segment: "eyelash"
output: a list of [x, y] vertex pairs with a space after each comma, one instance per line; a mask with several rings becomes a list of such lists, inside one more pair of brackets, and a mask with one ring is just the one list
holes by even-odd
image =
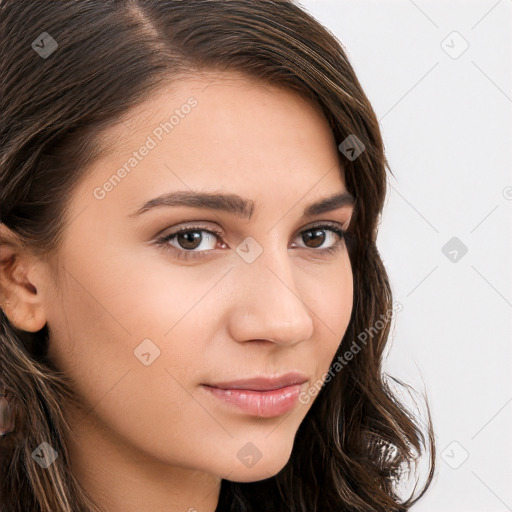
[[[222, 241], [222, 233], [214, 229], [208, 229], [198, 226], [186, 226], [172, 233], [157, 238], [156, 242], [159, 246], [163, 246], [164, 249], [169, 250], [179, 259], [184, 260], [206, 257], [205, 253], [212, 252], [212, 250], [195, 251], [191, 250], [179, 249], [169, 243], [173, 238], [182, 233], [195, 232], [204, 232], [209, 233], [217, 237]], [[339, 240], [330, 248], [313, 250], [321, 255], [331, 255], [337, 253], [341, 248], [344, 239], [347, 239], [349, 235], [346, 231], [340, 228], [338, 224], [326, 222], [321, 224], [312, 226], [305, 230], [299, 233], [299, 235], [316, 230], [324, 230], [333, 232], [339, 236]]]

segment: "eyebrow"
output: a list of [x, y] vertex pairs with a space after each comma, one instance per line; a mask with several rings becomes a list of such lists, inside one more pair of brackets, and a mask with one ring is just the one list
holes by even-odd
[[[204, 209], [209, 209], [226, 212], [234, 215], [243, 219], [251, 219], [254, 209], [254, 201], [247, 199], [235, 194], [207, 193], [203, 193], [191, 191], [178, 191], [164, 194], [148, 201], [136, 211], [128, 216], [131, 217], [137, 217], [144, 213], [159, 207], [172, 207], [183, 206]], [[346, 206], [351, 206], [355, 204], [355, 199], [353, 195], [348, 192], [341, 192], [322, 199], [307, 206], [304, 210], [303, 219], [330, 212]]]

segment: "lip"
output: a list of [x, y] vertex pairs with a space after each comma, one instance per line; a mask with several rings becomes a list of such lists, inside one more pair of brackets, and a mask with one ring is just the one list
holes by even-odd
[[212, 395], [230, 406], [234, 406], [247, 414], [267, 418], [279, 416], [290, 411], [297, 405], [298, 397], [302, 389], [302, 385], [309, 379], [296, 371], [276, 377], [257, 377], [213, 384], [202, 384], [202, 387]]
[[221, 400], [230, 407], [233, 406], [247, 414], [260, 417], [268, 418], [280, 416], [292, 410], [297, 405], [299, 393], [301, 393], [302, 385], [296, 384], [277, 389], [264, 391], [257, 391], [246, 389], [224, 389], [203, 385], [202, 387], [215, 397]]
[[220, 382], [212, 384], [206, 384], [207, 386], [226, 390], [231, 390], [236, 389], [241, 390], [264, 391], [276, 390], [282, 388], [298, 384], [302, 384], [308, 380], [304, 374], [297, 372], [289, 372], [289, 373], [274, 377], [255, 377], [247, 379], [242, 379], [230, 381]]

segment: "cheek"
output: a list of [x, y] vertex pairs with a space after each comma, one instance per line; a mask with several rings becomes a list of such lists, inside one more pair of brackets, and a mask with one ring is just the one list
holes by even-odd
[[[120, 289], [118, 275], [113, 271], [92, 276], [92, 268], [82, 268], [84, 280], [88, 270], [87, 290], [71, 279], [63, 289], [63, 297], [50, 322], [50, 346], [49, 357], [72, 381], [74, 387], [89, 413], [80, 412], [77, 422], [96, 419], [133, 442], [143, 436], [162, 440], [162, 425], [172, 426], [174, 432], [189, 432], [191, 418], [201, 417], [202, 410], [186, 390], [194, 383], [201, 368], [204, 349], [201, 345], [209, 336], [200, 332], [201, 324], [197, 319], [209, 313], [197, 301], [209, 290], [203, 281], [191, 285], [190, 280], [176, 278], [177, 273], [168, 277], [136, 274]], [[172, 433], [166, 430], [168, 441], [172, 441]], [[76, 268], [72, 272], [76, 277], [81, 276]]]
[[[50, 334], [49, 358], [75, 381], [80, 392], [90, 403], [99, 400], [129, 371], [135, 377], [155, 387], [172, 387], [171, 377], [164, 371], [168, 367], [173, 375], [185, 368], [190, 379], [204, 349], [198, 341], [210, 338], [204, 333], [200, 334], [200, 329], [207, 329], [206, 323], [196, 320], [212, 314], [212, 302], [207, 301], [201, 304], [201, 298], [206, 295], [211, 287], [211, 282], [205, 279], [191, 279], [186, 269], [163, 265], [154, 261], [134, 261], [133, 257], [116, 258], [111, 255], [107, 261], [117, 261], [116, 265], [90, 261], [67, 266], [67, 278], [61, 285], [61, 298], [52, 301], [48, 323]], [[203, 308], [207, 302], [210, 308]]]
[[349, 319], [352, 311], [353, 303], [353, 276], [349, 258], [347, 256], [337, 269], [328, 269], [320, 278], [310, 285], [310, 289], [314, 291], [314, 306], [311, 311], [320, 318], [324, 323], [323, 328], [338, 336], [344, 334]]
[[313, 287], [316, 299], [311, 307], [311, 313], [315, 319], [315, 338], [318, 342], [319, 366], [323, 371], [327, 370], [346, 332], [350, 319], [353, 307], [353, 277], [350, 262], [347, 256], [340, 270], [325, 276], [322, 281], [323, 285], [319, 287], [318, 283]]

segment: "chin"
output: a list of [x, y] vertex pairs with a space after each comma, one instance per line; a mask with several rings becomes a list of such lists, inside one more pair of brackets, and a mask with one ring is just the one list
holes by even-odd
[[269, 453], [267, 457], [262, 454], [261, 458], [251, 465], [248, 461], [247, 466], [243, 463], [238, 463], [234, 469], [232, 464], [230, 464], [227, 473], [223, 478], [235, 482], [254, 482], [267, 479], [276, 475], [286, 466], [290, 459], [290, 454], [277, 453], [273, 452]]
[[285, 463], [260, 465], [258, 463], [255, 467], [243, 469], [238, 468], [229, 472], [225, 478], [230, 481], [244, 483], [260, 481], [273, 477], [279, 473], [286, 465], [288, 461], [283, 462]]

